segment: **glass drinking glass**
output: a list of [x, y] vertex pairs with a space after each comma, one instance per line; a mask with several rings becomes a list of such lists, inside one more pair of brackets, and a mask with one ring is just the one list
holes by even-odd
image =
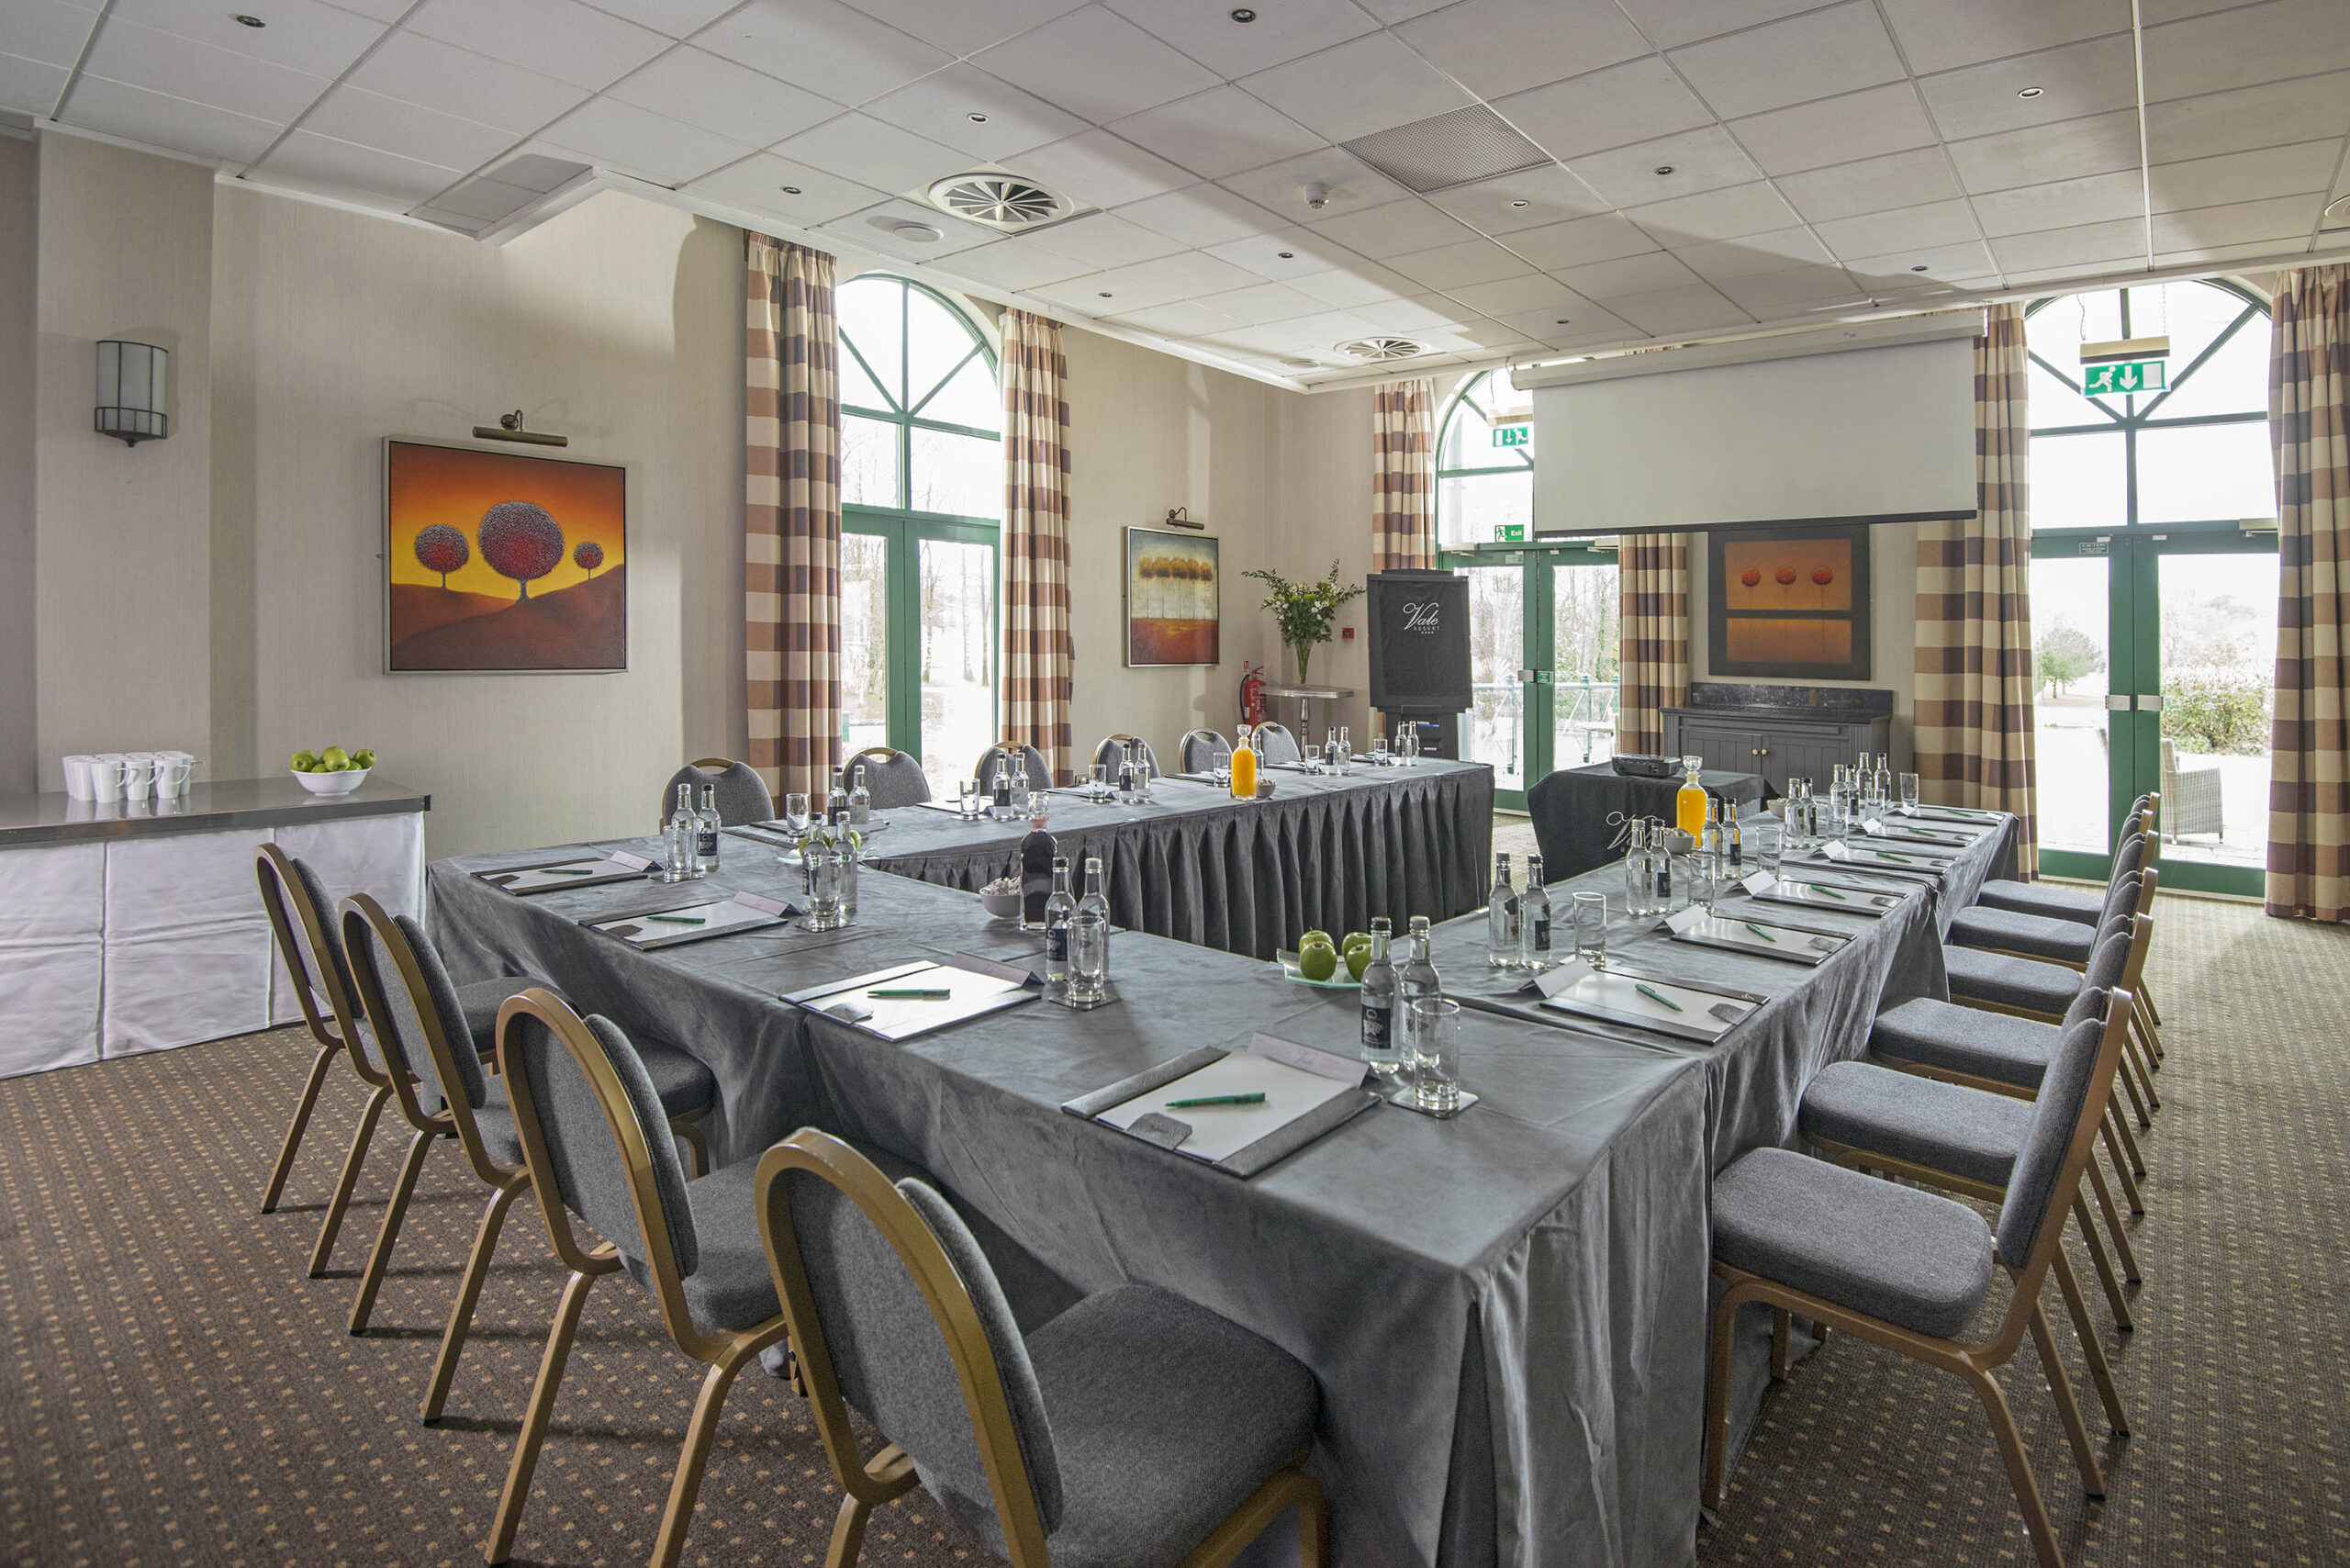
[[978, 781], [974, 778], [958, 780], [958, 810], [961, 816], [968, 820], [976, 819], [979, 811], [979, 796]]
[[1572, 893], [1572, 916], [1576, 956], [1595, 970], [1604, 970], [1606, 966], [1607, 901], [1604, 893], [1593, 890]]
[[1442, 1114], [1454, 1114], [1460, 1106], [1460, 1082], [1458, 1030], [1460, 1003], [1439, 995], [1416, 998], [1410, 1004], [1414, 1017], [1413, 1039], [1414, 1102], [1420, 1109]]
[[1744, 836], [1751, 844], [1757, 862], [1761, 868], [1775, 877], [1781, 865], [1783, 854], [1793, 830], [1790, 826], [1766, 822], [1757, 822], [1745, 831]]
[[1098, 801], [1113, 792], [1110, 765], [1097, 761], [1091, 766], [1091, 797]]
[[1383, 767], [1391, 765], [1392, 759], [1387, 737], [1382, 734], [1374, 737], [1371, 760], [1374, 765]]
[[1899, 775], [1899, 785], [1902, 805], [1906, 812], [1914, 813], [1919, 805], [1919, 775], [1913, 772], [1906, 772]]
[[785, 796], [784, 821], [789, 831], [796, 834], [804, 834], [809, 826], [810, 796], [803, 792], [791, 792]]
[[1050, 796], [1048, 790], [1039, 789], [1029, 791], [1027, 801], [1027, 814], [1032, 826], [1040, 829], [1046, 826]]
[[802, 854], [811, 908], [801, 924], [812, 932], [837, 929], [845, 924], [841, 882], [842, 847], [820, 834], [803, 842]]

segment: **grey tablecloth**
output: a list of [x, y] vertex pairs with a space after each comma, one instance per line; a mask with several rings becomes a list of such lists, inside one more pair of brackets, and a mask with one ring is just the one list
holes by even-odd
[[[1644, 816], [1673, 820], [1675, 797], [1684, 778], [1679, 773], [1666, 779], [1618, 776], [1609, 763], [1555, 771], [1534, 784], [1527, 794], [1528, 810], [1550, 878], [1572, 877], [1621, 857], [1623, 828], [1611, 816]], [[1737, 808], [1766, 804], [1778, 794], [1760, 774], [1708, 769], [1700, 771], [1699, 782], [1709, 793]]]
[[[1336, 933], [1367, 928], [1371, 916], [1385, 913], [1401, 932], [1413, 913], [1440, 921], [1481, 904], [1490, 881], [1493, 775], [1489, 765], [1428, 759], [1408, 768], [1358, 768], [1344, 777], [1269, 768], [1277, 793], [1269, 801], [1240, 802], [1213, 786], [1170, 778], [1156, 783], [1149, 805], [1092, 804], [1068, 791], [1053, 794], [1048, 827], [1080, 872], [1086, 856], [1103, 857], [1113, 920], [1136, 930], [1262, 958], [1316, 926]], [[1027, 823], [967, 823], [952, 813], [912, 806], [878, 814], [890, 826], [869, 842], [870, 863], [881, 870], [971, 892], [1013, 869]]]

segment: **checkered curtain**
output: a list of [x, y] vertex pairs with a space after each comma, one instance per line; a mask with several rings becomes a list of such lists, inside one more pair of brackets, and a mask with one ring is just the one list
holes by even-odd
[[1987, 335], [1975, 341], [1975, 364], [1977, 514], [1974, 519], [1919, 524], [1917, 544], [1913, 742], [1922, 799], [1936, 803], [2014, 812], [2020, 819], [2019, 867], [2024, 877], [2036, 875], [2034, 676], [2029, 587], [2031, 540], [2028, 481], [2029, 420], [2025, 307], [2012, 302], [1987, 309]]
[[2350, 623], [2350, 267], [2334, 265], [2285, 273], [2273, 302], [2269, 421], [2277, 479], [2280, 567], [2266, 906], [2269, 914], [2339, 922], [2350, 915], [2350, 677], [2344, 665], [2345, 629]]
[[1372, 571], [1435, 568], [1437, 551], [1433, 509], [1436, 478], [1435, 387], [1432, 378], [1417, 377], [1383, 383], [1374, 386]]
[[999, 706], [1004, 742], [1036, 745], [1061, 785], [1075, 781], [1070, 714], [1074, 658], [1070, 617], [1069, 539], [1070, 443], [1066, 364], [1058, 322], [1014, 308], [1002, 316], [1002, 375], [1007, 470], [1003, 604], [1004, 650]]
[[750, 761], [774, 792], [822, 792], [842, 756], [838, 340], [834, 314], [834, 257], [755, 233], [746, 233], [746, 365], [745, 625]]
[[1624, 534], [1617, 552], [1620, 607], [1619, 701], [1616, 750], [1628, 754], [1658, 754], [1663, 747], [1662, 709], [1686, 702], [1689, 682], [1689, 642], [1687, 535], [1676, 532]]

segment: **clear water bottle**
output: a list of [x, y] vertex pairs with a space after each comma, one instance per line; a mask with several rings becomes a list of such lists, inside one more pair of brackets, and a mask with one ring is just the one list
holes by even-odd
[[1487, 964], [1492, 969], [1508, 969], [1516, 966], [1520, 954], [1518, 898], [1512, 883], [1508, 853], [1497, 854], [1492, 890], [1488, 902], [1488, 928]]
[[699, 826], [692, 803], [690, 784], [682, 783], [677, 786], [675, 807], [666, 829], [663, 880], [681, 881], [699, 876], [697, 858]]
[[1089, 1002], [1103, 1000], [1109, 982], [1109, 909], [1103, 889], [1102, 862], [1099, 857], [1090, 857], [1085, 861], [1084, 893], [1076, 905], [1070, 926], [1069, 994], [1072, 1000]]
[[720, 861], [721, 820], [715, 802], [714, 784], [704, 783], [701, 790], [700, 803], [697, 813], [697, 869], [705, 874], [717, 872]]
[[845, 826], [848, 819], [848, 800], [845, 783], [845, 770], [837, 767], [833, 770], [830, 789], [827, 794], [825, 818], [827, 824], [836, 826]]
[[845, 826], [835, 830], [837, 873], [843, 924], [853, 922], [856, 913], [859, 867], [861, 863], [862, 834]]
[[1889, 755], [1878, 753], [1872, 788], [1873, 798], [1880, 814], [1893, 804], [1893, 775], [1889, 768]]
[[1538, 973], [1552, 965], [1551, 902], [1543, 880], [1543, 861], [1539, 853], [1527, 857], [1526, 886], [1519, 899], [1519, 924], [1521, 946], [1519, 967]]
[[1628, 845], [1624, 866], [1627, 907], [1628, 914], [1638, 917], [1649, 914], [1654, 872], [1651, 867], [1646, 819], [1633, 818], [1628, 824]]
[[1441, 996], [1441, 979], [1430, 955], [1431, 938], [1427, 916], [1411, 916], [1407, 930], [1407, 955], [1398, 973], [1397, 1042], [1402, 1070], [1408, 1071], [1415, 1062], [1416, 1047], [1415, 1016], [1411, 1003], [1420, 998]]
[[1399, 979], [1391, 950], [1392, 921], [1384, 915], [1371, 920], [1371, 954], [1360, 980], [1361, 1014], [1360, 1058], [1382, 1078], [1393, 1075], [1403, 1064], [1398, 1031], [1401, 1026], [1397, 1015]]
[[1723, 808], [1722, 847], [1726, 863], [1722, 873], [1733, 880], [1746, 875], [1744, 837], [1736, 809], [1726, 803]]
[[1662, 819], [1651, 819], [1651, 913], [1659, 915], [1668, 914], [1675, 909], [1675, 872], [1672, 844], [1667, 835], [1668, 824]]
[[1350, 775], [1352, 764], [1351, 745], [1348, 726], [1340, 725], [1337, 731], [1337, 750], [1335, 764], [1337, 772], [1342, 775]]
[[1070, 939], [1077, 902], [1071, 891], [1069, 858], [1056, 855], [1052, 862], [1053, 890], [1045, 905], [1045, 950], [1047, 989], [1053, 994], [1067, 994], [1070, 968]]
[[851, 825], [861, 829], [870, 821], [871, 795], [866, 781], [866, 765], [859, 763], [855, 767], [853, 785], [848, 793], [848, 821]]
[[1013, 814], [1013, 778], [1008, 759], [999, 755], [991, 780], [989, 813], [991, 819], [999, 822], [1010, 820]]

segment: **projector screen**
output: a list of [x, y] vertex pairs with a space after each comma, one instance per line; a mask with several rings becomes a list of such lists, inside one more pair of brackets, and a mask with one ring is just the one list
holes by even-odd
[[1953, 337], [1751, 362], [1671, 368], [1675, 352], [1539, 371], [1559, 383], [1534, 386], [1535, 467], [1534, 531], [1539, 538], [1816, 521], [1891, 521], [1971, 516], [1976, 510], [1973, 353], [1969, 337]]

